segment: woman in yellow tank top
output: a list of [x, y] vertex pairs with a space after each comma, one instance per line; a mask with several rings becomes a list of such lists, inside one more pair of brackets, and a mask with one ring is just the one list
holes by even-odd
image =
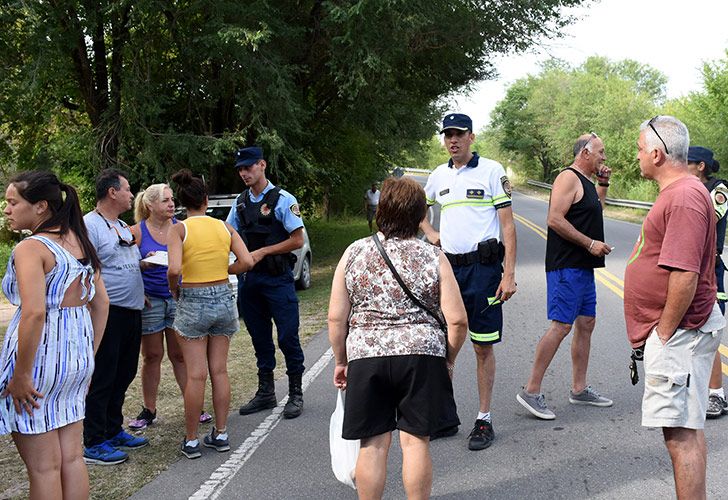
[[[239, 235], [228, 223], [204, 215], [207, 208], [207, 192], [203, 179], [193, 176], [189, 170], [184, 169], [172, 175], [172, 181], [178, 185], [177, 198], [187, 210], [188, 218], [182, 223], [171, 226], [168, 236], [168, 279], [170, 291], [178, 303], [173, 327], [180, 338], [180, 345], [187, 368], [187, 381], [184, 391], [185, 423], [186, 433], [181, 445], [181, 452], [190, 459], [201, 457], [198, 433], [199, 417], [203, 403], [208, 367], [213, 389], [212, 397], [216, 424], [203, 440], [204, 446], [223, 452], [230, 449], [226, 427], [231, 395], [227, 366], [230, 338], [239, 328], [237, 306], [228, 281], [228, 274], [240, 274], [253, 267], [253, 260]], [[229, 254], [232, 250], [238, 260], [229, 265]]]

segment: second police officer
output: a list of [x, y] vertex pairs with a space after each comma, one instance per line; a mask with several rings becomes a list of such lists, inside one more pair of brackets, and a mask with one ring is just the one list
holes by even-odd
[[237, 150], [235, 166], [246, 188], [236, 199], [226, 220], [241, 234], [256, 264], [238, 283], [238, 307], [252, 340], [258, 367], [258, 389], [254, 397], [239, 409], [239, 414], [246, 415], [272, 408], [277, 404], [274, 385], [275, 347], [272, 337], [272, 321], [276, 326], [279, 347], [284, 355], [289, 383], [289, 399], [283, 410], [284, 418], [297, 418], [303, 410], [302, 377], [304, 370], [304, 357], [299, 338], [299, 311], [292, 270], [295, 257], [291, 252], [302, 247], [304, 242], [303, 223], [296, 198], [267, 180], [265, 171], [267, 166], [261, 147], [253, 146]]
[[[699, 146], [691, 146], [688, 150], [688, 170], [700, 179], [709, 192], [714, 207], [716, 219], [716, 264], [715, 268], [717, 289], [717, 301], [722, 313], [725, 313], [726, 294], [724, 280], [725, 265], [722, 258], [725, 238], [728, 207], [728, 188], [724, 180], [717, 178], [713, 175], [719, 171], [720, 165], [713, 155], [713, 151], [708, 148]], [[716, 352], [709, 382], [709, 397], [706, 418], [717, 418], [728, 412], [723, 383], [722, 363], [720, 352]]]

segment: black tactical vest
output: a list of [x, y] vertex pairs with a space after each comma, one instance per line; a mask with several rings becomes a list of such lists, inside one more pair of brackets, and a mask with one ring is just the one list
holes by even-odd
[[[280, 187], [275, 187], [266, 192], [260, 202], [251, 202], [248, 188], [238, 197], [236, 208], [239, 221], [239, 233], [250, 252], [263, 247], [272, 245], [287, 240], [290, 236], [283, 223], [275, 217], [275, 209], [280, 197]], [[266, 272], [275, 276], [280, 275], [291, 268], [296, 259], [295, 255], [290, 254], [267, 256], [252, 269], [256, 271]]]

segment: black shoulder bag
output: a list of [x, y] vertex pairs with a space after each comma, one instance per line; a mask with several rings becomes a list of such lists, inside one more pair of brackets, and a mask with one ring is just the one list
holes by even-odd
[[[447, 388], [447, 393], [434, 431], [430, 436], [441, 437], [453, 435], [452, 430], [454, 429], [457, 433], [457, 427], [460, 423], [454, 398], [452, 384], [449, 380]], [[373, 233], [372, 238], [376, 246], [393, 275], [403, 290], [412, 301], [436, 320], [440, 328], [444, 333], [447, 340], [447, 324], [441, 320], [440, 317], [427, 307], [411, 292], [395, 269], [376, 233]], [[452, 372], [450, 367], [448, 369], [452, 378]], [[446, 344], [446, 354], [447, 352], [447, 342]]]
[[440, 328], [445, 334], [447, 337], [447, 326], [437, 314], [423, 304], [411, 291], [406, 285], [396, 270], [391, 261], [376, 233], [372, 234], [372, 238], [377, 248], [394, 277], [408, 297], [419, 307], [425, 311], [436, 320]]

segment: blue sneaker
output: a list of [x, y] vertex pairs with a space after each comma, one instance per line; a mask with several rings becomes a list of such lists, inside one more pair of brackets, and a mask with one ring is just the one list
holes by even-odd
[[114, 448], [127, 449], [137, 449], [146, 446], [149, 442], [147, 438], [133, 436], [122, 430], [115, 436], [106, 441]]
[[83, 455], [85, 463], [91, 465], [115, 465], [123, 462], [128, 459], [128, 454], [113, 447], [107, 441], [97, 445], [89, 447], [84, 447]]

